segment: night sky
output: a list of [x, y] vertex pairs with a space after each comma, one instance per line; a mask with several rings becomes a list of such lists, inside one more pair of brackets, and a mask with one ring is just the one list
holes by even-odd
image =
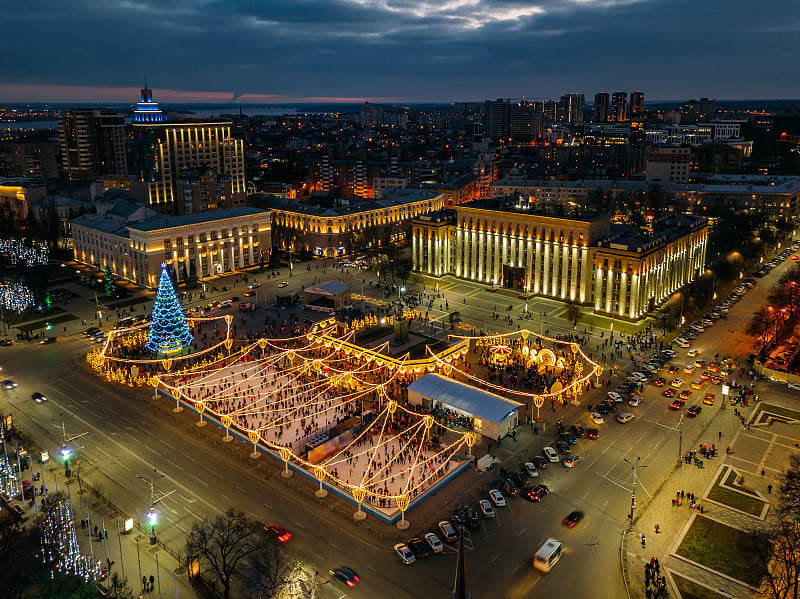
[[702, 96], [732, 99], [800, 98], [800, 62], [797, 41], [800, 30], [800, 0], [450, 0], [47, 0], [32, 2], [14, 0], [3, 4], [2, 61], [0, 65], [0, 102], [134, 102], [146, 74], [157, 101], [262, 103], [350, 101], [402, 102], [483, 100], [501, 97], [557, 97], [571, 91], [584, 92], [591, 103], [596, 91], [643, 90], [648, 100], [679, 100]]

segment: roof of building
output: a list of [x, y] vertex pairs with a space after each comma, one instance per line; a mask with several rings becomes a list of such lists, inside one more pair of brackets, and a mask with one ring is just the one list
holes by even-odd
[[[395, 207], [436, 198], [441, 193], [427, 190], [397, 188], [385, 190], [381, 199], [343, 198], [340, 205], [326, 206], [310, 203], [300, 203], [297, 199], [276, 198], [272, 205], [276, 209], [288, 212], [292, 212], [325, 217], [336, 217]], [[328, 194], [315, 194], [311, 195], [322, 198], [327, 198]]]
[[489, 392], [478, 389], [470, 385], [436, 374], [426, 374], [409, 385], [407, 389], [428, 398], [433, 399], [453, 408], [457, 409], [481, 419], [497, 423], [502, 422], [518, 409], [518, 404]]
[[456, 206], [456, 210], [467, 208], [474, 208], [502, 212], [568, 220], [583, 222], [592, 222], [599, 221], [610, 218], [612, 214], [597, 212], [588, 212], [578, 215], [563, 215], [517, 207], [516, 203], [513, 200], [500, 198], [484, 198], [460, 204]]
[[350, 286], [338, 280], [330, 280], [325, 282], [321, 282], [313, 286], [304, 289], [304, 292], [329, 296], [335, 296], [340, 294], [349, 290]]
[[124, 224], [104, 217], [96, 214], [84, 214], [70, 221], [73, 227], [80, 226], [98, 231], [104, 233], [116, 235], [120, 237], [128, 237], [128, 227]]
[[143, 207], [127, 200], [118, 200], [111, 209], [105, 213], [125, 218], [128, 218]]
[[130, 228], [142, 231], [152, 231], [221, 220], [226, 219], [245, 216], [252, 216], [260, 214], [269, 214], [268, 210], [242, 206], [232, 208], [215, 210], [204, 212], [187, 214], [176, 216], [162, 215], [160, 214], [144, 221], [136, 223], [132, 223], [128, 225]]
[[772, 176], [768, 177], [745, 175], [704, 175], [706, 182], [677, 183], [665, 182], [651, 183], [639, 180], [586, 179], [569, 181], [499, 179], [491, 183], [492, 188], [510, 187], [515, 188], [531, 188], [572, 190], [577, 189], [583, 190], [608, 189], [623, 191], [644, 191], [656, 186], [662, 191], [668, 193], [681, 193], [700, 192], [707, 193], [782, 194], [797, 192], [800, 188], [800, 177], [794, 176], [780, 177]]

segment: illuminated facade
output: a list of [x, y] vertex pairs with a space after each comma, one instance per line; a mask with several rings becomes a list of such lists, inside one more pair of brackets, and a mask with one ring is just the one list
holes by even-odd
[[179, 193], [177, 182], [182, 173], [192, 168], [207, 167], [214, 169], [217, 174], [231, 177], [230, 207], [244, 206], [246, 200], [244, 142], [231, 136], [231, 122], [164, 121], [157, 104], [152, 101], [152, 92], [146, 88], [142, 92], [142, 101], [137, 105], [133, 126], [133, 144], [131, 182], [131, 190], [135, 198], [162, 212], [177, 214], [183, 213], [186, 203]]
[[432, 276], [453, 275], [457, 277], [593, 307], [595, 311], [633, 320], [637, 320], [679, 288], [697, 277], [706, 262], [707, 219], [696, 217], [676, 217], [657, 223], [657, 231], [649, 236], [632, 227], [613, 225], [609, 214], [592, 214], [581, 217], [563, 217], [531, 212], [502, 200], [480, 200], [416, 219], [412, 223], [412, 253], [415, 270]]
[[380, 245], [387, 237], [391, 243], [402, 243], [405, 235], [402, 226], [415, 217], [441, 209], [444, 205], [443, 193], [416, 189], [396, 189], [385, 191], [382, 199], [368, 200], [351, 199], [341, 200], [329, 200], [329, 205], [301, 203], [295, 200], [282, 200], [272, 205], [276, 242], [276, 248], [297, 250], [304, 249], [323, 256], [331, 257], [346, 254], [355, 237], [364, 236], [368, 245]]
[[71, 221], [75, 260], [101, 270], [108, 268], [116, 277], [130, 281], [141, 287], [153, 289], [157, 286], [162, 261], [168, 263], [180, 282], [195, 272], [198, 278], [219, 275], [259, 264], [263, 256], [266, 263], [271, 245], [271, 213], [266, 210], [243, 207], [178, 216], [159, 215], [144, 221], [125, 224], [93, 214], [81, 216]]

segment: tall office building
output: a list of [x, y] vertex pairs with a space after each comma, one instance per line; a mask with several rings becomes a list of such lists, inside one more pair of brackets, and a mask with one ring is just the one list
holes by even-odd
[[630, 117], [636, 117], [641, 116], [644, 112], [644, 100], [645, 98], [644, 93], [639, 90], [631, 93], [630, 102]]
[[157, 103], [152, 100], [152, 90], [147, 87], [145, 81], [145, 87], [141, 89], [141, 94], [140, 101], [134, 111], [134, 122], [141, 123], [150, 123], [163, 122], [165, 118]]
[[[141, 111], [142, 118], [133, 122], [133, 140], [131, 190], [134, 197], [155, 209], [166, 213], [181, 214], [190, 206], [196, 206], [196, 202], [186, 202], [179, 196], [177, 180], [188, 169], [208, 167], [214, 169], [218, 176], [228, 175], [231, 179], [230, 199], [220, 207], [244, 206], [246, 198], [244, 149], [243, 140], [232, 137], [230, 121], [181, 121], [171, 122], [151, 115], [161, 113], [156, 109], [146, 108]], [[143, 89], [143, 98], [147, 98], [145, 105], [153, 105], [152, 96], [144, 93], [149, 90]]]
[[361, 112], [361, 124], [366, 127], [371, 128], [379, 127], [383, 121], [383, 109], [368, 102], [366, 102], [362, 105]]
[[612, 94], [611, 113], [611, 120], [618, 122], [623, 122], [627, 120], [627, 93], [619, 91]]
[[537, 139], [541, 137], [543, 133], [543, 113], [541, 110], [541, 105], [523, 100], [510, 106], [510, 123], [509, 132], [511, 137], [516, 138], [526, 138]]
[[126, 148], [125, 119], [124, 115], [105, 110], [82, 108], [65, 112], [59, 115], [59, 131], [62, 166], [71, 179], [92, 179], [104, 175], [120, 175], [124, 176], [128, 175]]
[[607, 122], [609, 115], [610, 95], [606, 92], [600, 92], [595, 95], [594, 108], [594, 122], [598, 123]]
[[485, 101], [485, 133], [493, 142], [509, 136], [510, 130], [510, 114], [511, 110], [509, 101], [498, 99], [496, 101]]
[[578, 125], [583, 123], [584, 119], [584, 95], [579, 93], [572, 93], [561, 96], [560, 105], [561, 112], [560, 119], [565, 122]]

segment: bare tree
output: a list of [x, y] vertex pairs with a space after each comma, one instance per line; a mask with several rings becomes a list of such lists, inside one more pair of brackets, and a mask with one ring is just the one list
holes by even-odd
[[565, 314], [568, 320], [572, 321], [574, 326], [578, 325], [577, 324], [580, 311], [580, 304], [574, 300], [566, 301], [566, 309]]
[[245, 588], [248, 599], [269, 599], [277, 595], [279, 591], [295, 590], [304, 593], [310, 592], [314, 582], [303, 568], [301, 562], [289, 556], [282, 546], [272, 537], [265, 535], [263, 541], [258, 551], [254, 552], [248, 559], [244, 574]]
[[222, 585], [224, 599], [231, 599], [231, 584], [234, 576], [243, 574], [250, 558], [260, 550], [261, 545], [264, 541], [263, 526], [254, 520], [247, 518], [241, 510], [229, 508], [224, 514], [213, 519], [206, 519], [192, 527], [187, 538], [187, 552], [198, 556], [205, 562]]

